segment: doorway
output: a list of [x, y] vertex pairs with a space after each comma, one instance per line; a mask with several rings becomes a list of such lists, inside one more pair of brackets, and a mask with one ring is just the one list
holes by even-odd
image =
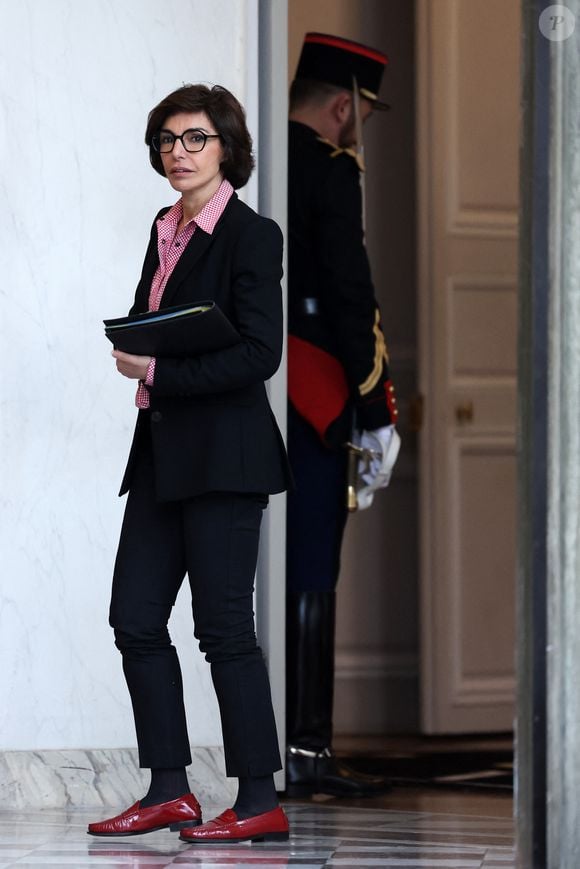
[[372, 510], [350, 518], [347, 531], [339, 586], [335, 720], [337, 734], [440, 733], [511, 731], [514, 711], [515, 442], [518, 130], [519, 104], [519, 3], [500, 0], [438, 0], [435, 17], [432, 0], [325, 0], [313, 5], [304, 0], [289, 0], [289, 78], [295, 68], [304, 33], [309, 29], [334, 33], [378, 47], [390, 56], [381, 91], [393, 110], [371, 120], [364, 130], [367, 171], [367, 244], [401, 409], [403, 449], [390, 488], [376, 499]]

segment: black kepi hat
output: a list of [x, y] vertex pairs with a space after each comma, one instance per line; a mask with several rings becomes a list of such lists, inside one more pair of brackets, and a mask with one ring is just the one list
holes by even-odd
[[390, 109], [389, 105], [378, 100], [378, 93], [382, 77], [388, 58], [385, 54], [374, 49], [350, 40], [328, 34], [309, 32], [305, 37], [295, 77], [297, 79], [309, 79], [334, 85], [349, 90], [353, 89], [353, 76], [356, 80], [360, 95], [370, 101], [376, 109]]

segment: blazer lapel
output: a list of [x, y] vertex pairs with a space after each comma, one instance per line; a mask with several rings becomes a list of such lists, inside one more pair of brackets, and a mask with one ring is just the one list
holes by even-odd
[[197, 226], [192, 238], [177, 263], [166, 285], [162, 298], [161, 307], [166, 307], [170, 306], [179, 286], [192, 270], [201, 257], [208, 249], [219, 234], [227, 219], [228, 214], [233, 203], [237, 198], [235, 192], [230, 198], [223, 213], [217, 223], [212, 234], [207, 233]]
[[170, 205], [161, 209], [153, 222], [148, 245], [145, 256], [140, 279], [135, 294], [135, 300], [130, 312], [131, 314], [138, 313], [142, 313], [148, 311], [149, 298], [152, 282], [159, 264], [158, 247], [157, 221], [170, 210]]
[[[161, 302], [161, 307], [169, 307], [180, 285], [217, 236], [226, 221], [231, 208], [237, 199], [237, 194], [233, 193], [211, 235], [196, 227], [194, 234], [175, 267], [165, 288]], [[141, 276], [135, 295], [135, 300], [130, 313], [142, 313], [148, 310], [150, 292], [152, 283], [159, 264], [159, 258], [157, 246], [157, 234], [155, 221], [146, 253]], [[159, 213], [158, 217], [170, 209], [166, 208]]]
[[141, 313], [148, 311], [149, 296], [153, 279], [159, 264], [159, 260], [157, 248], [157, 234], [156, 231], [152, 233], [145, 257], [140, 280], [136, 291], [134, 304], [130, 313]]
[[216, 234], [217, 226], [212, 235], [205, 232], [197, 226], [190, 241], [174, 268], [163, 293], [161, 307], [166, 307], [170, 306], [177, 290], [182, 282], [211, 244]]

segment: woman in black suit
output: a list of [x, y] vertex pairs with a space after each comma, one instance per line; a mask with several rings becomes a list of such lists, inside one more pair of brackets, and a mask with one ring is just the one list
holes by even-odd
[[[133, 705], [141, 767], [151, 768], [151, 786], [146, 796], [117, 817], [89, 825], [91, 835], [132, 835], [167, 827], [181, 830], [181, 838], [188, 842], [287, 839], [288, 821], [278, 802], [272, 774], [281, 767], [267, 672], [255, 634], [252, 597], [261, 517], [270, 493], [282, 492], [290, 479], [285, 449], [267, 399], [264, 382], [279, 368], [282, 344], [281, 268], [282, 237], [277, 224], [256, 214], [238, 199], [233, 189], [245, 185], [253, 168], [252, 145], [243, 109], [233, 95], [223, 88], [189, 84], [168, 95], [149, 115], [145, 139], [153, 166], [181, 195], [175, 206], [161, 210], [154, 222], [132, 313], [212, 298], [236, 327], [242, 340], [229, 348], [183, 359], [142, 357], [113, 351], [119, 373], [136, 381], [139, 414], [121, 493], [129, 492], [114, 572], [110, 618]], [[233, 808], [203, 825], [200, 808], [190, 789], [185, 768], [191, 762], [179, 662], [166, 626], [185, 573], [189, 579], [196, 638], [209, 663], [220, 709], [227, 775], [239, 778], [238, 796]]]

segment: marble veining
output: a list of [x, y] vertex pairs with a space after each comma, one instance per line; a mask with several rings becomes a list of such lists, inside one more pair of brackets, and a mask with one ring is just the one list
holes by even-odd
[[[149, 779], [148, 771], [138, 768], [137, 750], [133, 749], [89, 750], [75, 750], [62, 751], [8, 752], [0, 753], [0, 810], [26, 809], [31, 806], [50, 809], [72, 809], [80, 807], [108, 807], [125, 808], [146, 793]], [[190, 786], [201, 801], [211, 803], [230, 802], [235, 794], [236, 782], [226, 778], [222, 747], [192, 747], [192, 763], [188, 770]]]
[[[69, 0], [0, 0], [0, 138], [3, 277], [0, 293], [0, 339], [3, 355], [0, 385], [0, 552], [2, 567], [0, 605], [0, 751], [52, 750], [134, 746], [134, 726], [120, 659], [107, 623], [111, 576], [124, 503], [117, 494], [135, 420], [134, 385], [116, 375], [101, 319], [126, 313], [132, 301], [153, 219], [160, 206], [173, 203], [178, 195], [151, 169], [143, 137], [148, 112], [159, 99], [186, 81], [220, 82], [255, 107], [258, 86], [254, 44], [257, 32], [256, 0], [139, 0], [76, 2]], [[182, 662], [191, 742], [197, 745], [218, 745], [221, 740], [219, 714], [208, 667], [194, 640], [189, 599], [184, 588], [171, 621], [171, 632]], [[63, 803], [75, 802], [95, 773], [95, 764], [81, 760], [86, 772], [74, 783], [63, 771], [57, 784], [50, 761], [10, 757], [0, 760], [0, 793], [23, 802], [28, 786], [47, 794], [59, 789]], [[129, 790], [132, 771], [114, 787]], [[256, 112], [248, 120], [256, 131]], [[28, 781], [19, 781], [22, 768]]]
[[[125, 867], [167, 866], [228, 867], [260, 866], [264, 868], [285, 866], [316, 867], [394, 867], [411, 869], [515, 869], [513, 822], [500, 818], [353, 808], [294, 803], [285, 806], [291, 825], [291, 837], [289, 843], [197, 847], [180, 844], [176, 835], [165, 831], [138, 837], [100, 840], [86, 836], [86, 824], [94, 816], [85, 810], [64, 811], [0, 812], [0, 869], [47, 866], [76, 867], [92, 866]], [[423, 840], [425, 831], [435, 829], [446, 835], [445, 844]], [[222, 803], [204, 807], [207, 818], [225, 807]], [[405, 842], [389, 837], [388, 830], [405, 833]], [[335, 829], [335, 835], [318, 834], [321, 826]]]

